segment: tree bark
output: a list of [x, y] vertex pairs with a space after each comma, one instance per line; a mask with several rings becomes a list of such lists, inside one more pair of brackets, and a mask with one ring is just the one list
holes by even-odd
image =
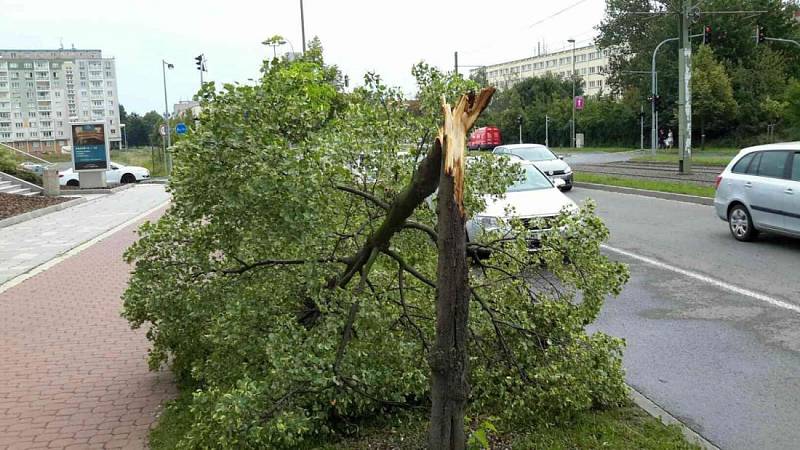
[[473, 94], [463, 96], [453, 110], [442, 98], [444, 122], [437, 139], [442, 148], [442, 161], [439, 182], [438, 209], [438, 249], [436, 327], [436, 340], [429, 361], [432, 373], [432, 404], [429, 440], [429, 448], [437, 450], [462, 450], [466, 448], [466, 437], [464, 429], [465, 408], [469, 393], [467, 340], [468, 332], [469, 292], [466, 247], [466, 217], [463, 204], [466, 134], [491, 98], [494, 88], [483, 89], [477, 99]]

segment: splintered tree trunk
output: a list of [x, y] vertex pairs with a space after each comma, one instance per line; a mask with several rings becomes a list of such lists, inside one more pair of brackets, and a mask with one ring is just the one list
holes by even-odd
[[477, 99], [473, 94], [463, 96], [453, 110], [442, 98], [444, 122], [437, 139], [442, 149], [442, 167], [439, 183], [438, 208], [438, 280], [436, 330], [435, 345], [430, 357], [430, 365], [432, 372], [432, 405], [429, 444], [431, 450], [462, 450], [466, 448], [464, 425], [466, 402], [469, 394], [467, 340], [469, 298], [465, 216], [463, 204], [466, 134], [482, 111], [488, 104], [494, 92], [493, 87], [481, 91]]

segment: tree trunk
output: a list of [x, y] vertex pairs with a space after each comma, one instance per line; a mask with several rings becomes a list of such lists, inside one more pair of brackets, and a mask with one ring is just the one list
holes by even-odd
[[[439, 254], [437, 275], [438, 281], [436, 332], [436, 340], [430, 363], [432, 371], [432, 401], [430, 449], [464, 450], [466, 443], [463, 423], [466, 401], [469, 393], [467, 360], [468, 282], [468, 272], [466, 254], [465, 219], [453, 198], [455, 191], [454, 178], [442, 173], [439, 186], [438, 246]], [[452, 201], [442, 201], [448, 197]]]
[[438, 247], [436, 341], [430, 356], [430, 365], [432, 373], [432, 403], [429, 448], [439, 450], [462, 450], [466, 448], [466, 438], [464, 430], [465, 409], [469, 393], [468, 374], [467, 334], [469, 303], [468, 272], [466, 252], [466, 218], [463, 205], [463, 191], [464, 187], [466, 134], [490, 100], [495, 89], [489, 88], [482, 91], [476, 100], [475, 95], [463, 96], [453, 110], [442, 98], [444, 122], [437, 138], [442, 148], [442, 159], [438, 199]]

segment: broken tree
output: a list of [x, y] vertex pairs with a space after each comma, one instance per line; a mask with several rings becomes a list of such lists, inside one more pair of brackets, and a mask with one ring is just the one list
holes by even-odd
[[437, 144], [442, 150], [442, 161], [439, 182], [438, 209], [438, 250], [436, 328], [435, 346], [430, 356], [430, 364], [432, 372], [432, 403], [429, 448], [461, 450], [466, 447], [464, 424], [465, 407], [469, 392], [467, 358], [467, 329], [469, 302], [468, 270], [466, 252], [466, 218], [463, 201], [464, 191], [466, 133], [473, 125], [482, 111], [486, 108], [494, 92], [493, 87], [482, 90], [476, 98], [472, 93], [462, 96], [453, 109], [442, 97], [442, 112], [445, 120], [437, 138]]

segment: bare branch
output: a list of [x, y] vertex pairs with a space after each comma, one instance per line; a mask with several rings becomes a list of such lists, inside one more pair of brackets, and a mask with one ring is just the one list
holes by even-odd
[[421, 281], [431, 287], [435, 289], [437, 288], [436, 284], [407, 263], [400, 255], [393, 251], [389, 249], [384, 249], [383, 253], [395, 260], [399, 264], [402, 269]]
[[368, 200], [385, 210], [390, 210], [391, 206], [387, 203], [370, 193], [348, 186], [340, 184], [336, 184], [335, 187], [336, 189], [356, 195]]
[[403, 226], [404, 229], [414, 229], [422, 231], [426, 233], [431, 239], [435, 245], [438, 241], [438, 236], [434, 229], [426, 225], [413, 221], [407, 220]]
[[470, 289], [473, 298], [477, 300], [483, 310], [486, 312], [490, 319], [499, 343], [510, 364], [513, 364], [517, 369], [523, 381], [528, 382], [529, 380], [526, 371], [519, 363], [513, 353], [509, 348], [506, 341], [494, 312], [484, 301], [474, 289]]
[[225, 274], [241, 274], [255, 268], [267, 266], [300, 265], [315, 263], [337, 263], [348, 264], [351, 260], [347, 258], [330, 258], [306, 259], [267, 259], [244, 265], [235, 269], [226, 269], [215, 271]]

